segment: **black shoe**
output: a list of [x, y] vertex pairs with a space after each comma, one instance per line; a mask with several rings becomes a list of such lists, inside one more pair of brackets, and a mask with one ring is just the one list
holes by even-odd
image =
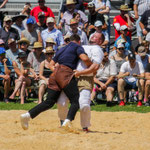
[[8, 98], [4, 98], [3, 100], [5, 103], [9, 103], [9, 99]]
[[112, 102], [108, 101], [107, 101], [106, 105], [107, 107], [111, 107], [112, 106]]
[[145, 104], [145, 106], [149, 107], [150, 106], [150, 102], [148, 100]]

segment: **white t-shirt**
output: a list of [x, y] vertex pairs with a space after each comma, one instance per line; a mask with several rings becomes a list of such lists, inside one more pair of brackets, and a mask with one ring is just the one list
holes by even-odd
[[[97, 45], [83, 45], [85, 46], [81, 46], [84, 48], [85, 52], [93, 63], [101, 64], [100, 63], [102, 62], [104, 55], [104, 54], [101, 47]], [[81, 71], [87, 68], [87, 67], [83, 61], [79, 60], [77, 67], [77, 70], [80, 71]], [[88, 74], [88, 76], [94, 75], [92, 74]]]
[[132, 82], [136, 81], [136, 78], [131, 75], [135, 74], [139, 75], [143, 73], [144, 73], [144, 68], [141, 62], [137, 62], [136, 60], [136, 64], [134, 68], [131, 68], [128, 60], [127, 62], [123, 63], [120, 69], [120, 72], [125, 73], [125, 72], [129, 72], [131, 74], [128, 76], [124, 78], [128, 79], [131, 83]]

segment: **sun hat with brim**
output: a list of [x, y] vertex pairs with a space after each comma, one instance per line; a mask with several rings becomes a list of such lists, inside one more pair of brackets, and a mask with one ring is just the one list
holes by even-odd
[[0, 55], [5, 54], [6, 53], [5, 48], [1, 47], [0, 48]]
[[16, 39], [11, 38], [9, 39], [8, 40], [8, 44], [10, 44], [17, 41], [14, 40]]
[[30, 45], [30, 43], [28, 39], [24, 37], [20, 39], [17, 43], [19, 44], [23, 42], [27, 43], [27, 45]]
[[143, 46], [139, 46], [138, 49], [138, 55], [143, 56], [147, 55], [146, 54], [145, 47]]
[[95, 4], [93, 2], [89, 2], [87, 6], [89, 7], [87, 8], [91, 8], [95, 7]]
[[50, 43], [52, 43], [56, 45], [56, 43], [53, 38], [49, 38], [51, 37], [47, 38], [45, 42]]
[[65, 39], [63, 40], [70, 39], [70, 35], [65, 35], [64, 38]]
[[121, 5], [120, 8], [120, 10], [125, 11], [131, 11], [131, 8], [128, 7], [128, 5]]
[[74, 1], [76, 0], [66, 0], [66, 5], [69, 5], [77, 3]]
[[21, 52], [19, 53], [17, 58], [22, 58], [27, 57], [27, 54], [25, 52]]
[[46, 54], [46, 53], [50, 53], [54, 54], [55, 53], [53, 49], [53, 47], [49, 46], [51, 47], [48, 47], [42, 51]]
[[118, 50], [120, 48], [125, 48], [124, 44], [123, 43], [119, 43], [117, 46]]
[[3, 21], [5, 22], [10, 21], [12, 21], [12, 18], [9, 16], [5, 16]]
[[13, 17], [12, 16], [12, 21], [15, 22], [18, 18], [22, 18], [23, 21], [27, 16], [22, 14], [18, 14], [20, 15], [17, 15]]
[[41, 42], [35, 42], [33, 48], [34, 49], [39, 48], [43, 48], [43, 46]]
[[79, 23], [75, 20], [77, 19], [71, 19], [70, 21], [70, 25], [77, 24]]

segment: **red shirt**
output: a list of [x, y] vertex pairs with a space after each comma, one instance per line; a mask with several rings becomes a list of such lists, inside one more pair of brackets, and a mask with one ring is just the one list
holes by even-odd
[[[127, 18], [123, 19], [125, 18], [122, 18], [119, 14], [117, 17], [116, 15], [114, 19], [113, 26], [115, 23], [119, 23], [121, 25], [119, 26], [126, 25], [128, 28]], [[121, 33], [115, 29], [115, 40], [119, 37]], [[129, 31], [127, 32], [127, 36], [129, 36], [131, 40], [131, 34], [133, 32]], [[130, 18], [133, 23], [134, 21], [132, 17], [131, 16]]]
[[36, 20], [37, 23], [38, 21], [38, 13], [40, 12], [44, 12], [47, 20], [47, 17], [51, 17], [55, 18], [55, 17], [51, 9], [50, 8], [45, 6], [45, 7], [41, 9], [40, 6], [36, 6], [38, 7], [34, 7], [31, 11], [30, 15], [34, 16]]

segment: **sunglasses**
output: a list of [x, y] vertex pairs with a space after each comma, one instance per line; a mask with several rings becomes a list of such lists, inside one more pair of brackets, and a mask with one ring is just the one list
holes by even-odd
[[51, 55], [51, 56], [55, 54], [53, 53], [46, 53], [46, 55]]
[[120, 50], [124, 50], [124, 48], [117, 48]]
[[27, 45], [27, 43], [25, 42], [21, 42], [20, 45]]

